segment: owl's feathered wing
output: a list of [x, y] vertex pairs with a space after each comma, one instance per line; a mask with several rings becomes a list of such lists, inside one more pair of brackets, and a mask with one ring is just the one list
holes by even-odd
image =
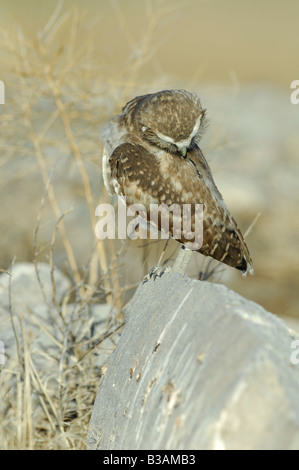
[[[235, 221], [230, 214], [223, 201], [222, 197], [213, 180], [210, 169], [201, 151], [197, 146], [188, 152], [188, 157], [184, 159], [166, 152], [160, 152], [159, 158], [139, 144], [124, 143], [116, 147], [109, 159], [109, 163], [111, 174], [111, 179], [115, 192], [120, 195], [125, 196], [127, 205], [139, 203], [145, 206], [147, 210], [146, 217], [149, 222], [150, 204], [179, 204], [182, 208], [183, 204], [189, 204], [194, 208], [194, 204], [203, 204], [203, 239], [201, 248], [197, 251], [238, 269], [244, 273], [253, 271], [250, 255], [243, 237]], [[182, 236], [178, 241], [185, 244], [186, 239]], [[173, 236], [171, 223], [168, 235]], [[162, 229], [158, 220], [158, 230]]]

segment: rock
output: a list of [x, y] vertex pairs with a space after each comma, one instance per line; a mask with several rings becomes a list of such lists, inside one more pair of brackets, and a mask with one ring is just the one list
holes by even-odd
[[[16, 263], [13, 268], [10, 278], [7, 273], [0, 274], [0, 341], [5, 353], [5, 365], [9, 366], [9, 361], [14, 361], [17, 357], [17, 340], [23, 349], [25, 341], [30, 349], [31, 357], [38, 371], [42, 371], [43, 375], [55, 377], [59, 375], [60, 371], [58, 367], [64, 345], [68, 344], [69, 348], [73, 346], [72, 342], [77, 343], [90, 341], [86, 346], [86, 350], [91, 346], [92, 338], [97, 338], [107, 331], [106, 321], [111, 309], [110, 305], [104, 304], [99, 305], [69, 304], [62, 305], [63, 296], [71, 289], [71, 281], [58, 269], [54, 269], [54, 279], [57, 307], [53, 300], [53, 286], [50, 267], [47, 263], [37, 263], [40, 281], [39, 284], [34, 264], [28, 263]], [[115, 346], [108, 338], [95, 352], [94, 368], [101, 367]], [[11, 309], [9, 299], [9, 279], [11, 283]]]
[[[114, 325], [110, 305], [88, 303], [80, 300], [72, 304], [67, 304], [72, 284], [62, 272], [55, 270], [54, 277], [57, 302], [52, 301], [53, 287], [49, 265], [39, 263], [38, 267], [43, 289], [37, 280], [34, 264], [26, 263], [14, 265], [11, 277], [4, 273], [0, 277], [0, 388], [3, 392], [0, 402], [0, 415], [4, 417], [0, 430], [1, 436], [18, 436], [21, 428], [26, 432], [28, 419], [40, 446], [40, 442], [50, 442], [56, 448], [69, 448], [64, 439], [64, 432], [60, 434], [60, 424], [55, 428], [57, 421], [67, 428], [75, 443], [81, 442], [85, 438], [83, 410], [88, 413], [95, 396], [95, 379], [118, 341], [118, 334], [113, 334]], [[9, 278], [11, 282], [11, 306], [9, 299]], [[78, 420], [79, 415], [81, 420], [79, 425]]]
[[[46, 299], [49, 303], [52, 300], [53, 292], [50, 267], [47, 263], [37, 263], [37, 267], [41, 284], [39, 284], [36, 273], [35, 264], [25, 262], [15, 264], [11, 273], [11, 291], [13, 303], [32, 305], [40, 303], [46, 303], [42, 292], [41, 285], [42, 285]], [[70, 288], [71, 284], [68, 278], [60, 271], [55, 268], [54, 273], [55, 286], [57, 301], [59, 302], [66, 291]], [[5, 273], [0, 275], [0, 305], [3, 307], [7, 307], [9, 303], [8, 290], [9, 292], [9, 275]]]
[[189, 279], [178, 274], [169, 274], [140, 286], [130, 303], [126, 313], [126, 326], [115, 351], [110, 356], [107, 371], [101, 380], [91, 419], [88, 438], [89, 449], [109, 450], [118, 449], [178, 450], [205, 449], [299, 449], [299, 366], [291, 363], [291, 343], [299, 337], [296, 332], [288, 328], [284, 322], [255, 303], [249, 301], [223, 286]]
[[[7, 273], [0, 274], [0, 323], [1, 321], [0, 338], [4, 342], [6, 358], [16, 358], [16, 335], [19, 342], [23, 343], [22, 336], [25, 330], [28, 337], [35, 345], [42, 344], [44, 350], [51, 351], [53, 343], [40, 327], [49, 325], [49, 329], [54, 329], [53, 320], [50, 310], [53, 306], [52, 298], [53, 294], [50, 269], [49, 265], [42, 263], [37, 263], [40, 281], [39, 285], [34, 264], [28, 263], [16, 263], [13, 268], [10, 277]], [[55, 270], [54, 275], [56, 290], [56, 297], [58, 303], [63, 295], [70, 287], [71, 283], [65, 275], [58, 270]], [[9, 297], [9, 281], [11, 285], [11, 300]]]

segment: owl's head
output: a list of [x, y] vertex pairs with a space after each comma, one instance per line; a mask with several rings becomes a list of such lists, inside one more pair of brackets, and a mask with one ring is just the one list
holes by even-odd
[[197, 95], [184, 90], [166, 90], [155, 93], [138, 97], [131, 101], [124, 109], [131, 113], [131, 122], [134, 127], [134, 130], [139, 132], [142, 138], [148, 140], [151, 144], [168, 151], [172, 153], [179, 153], [185, 158], [189, 148], [199, 143], [205, 124], [205, 110], [202, 109], [200, 101]]

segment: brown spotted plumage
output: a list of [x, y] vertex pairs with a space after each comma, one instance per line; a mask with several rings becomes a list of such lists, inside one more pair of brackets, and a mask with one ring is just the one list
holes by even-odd
[[[199, 252], [238, 269], [244, 273], [253, 271], [251, 258], [243, 237], [235, 221], [230, 214], [213, 180], [211, 171], [199, 147], [199, 142], [205, 126], [206, 116], [199, 99], [195, 94], [182, 90], [166, 90], [153, 94], [137, 97], [129, 102], [123, 109], [121, 114], [110, 120], [103, 135], [104, 145], [103, 170], [105, 185], [120, 195], [125, 196], [127, 205], [139, 203], [146, 207], [148, 221], [150, 204], [184, 205], [189, 203], [193, 212], [195, 204], [203, 204], [203, 241]], [[178, 241], [184, 244], [187, 240], [182, 236]], [[169, 235], [174, 236], [170, 222]], [[194, 212], [191, 225], [194, 227]]]

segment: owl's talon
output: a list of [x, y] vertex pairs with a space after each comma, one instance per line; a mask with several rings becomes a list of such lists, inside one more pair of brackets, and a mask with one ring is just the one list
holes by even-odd
[[172, 270], [170, 266], [154, 266], [147, 275], [143, 278], [142, 285], [149, 281], [149, 280], [153, 278], [154, 282], [155, 281], [157, 277], [161, 278], [163, 274], [173, 271]]

